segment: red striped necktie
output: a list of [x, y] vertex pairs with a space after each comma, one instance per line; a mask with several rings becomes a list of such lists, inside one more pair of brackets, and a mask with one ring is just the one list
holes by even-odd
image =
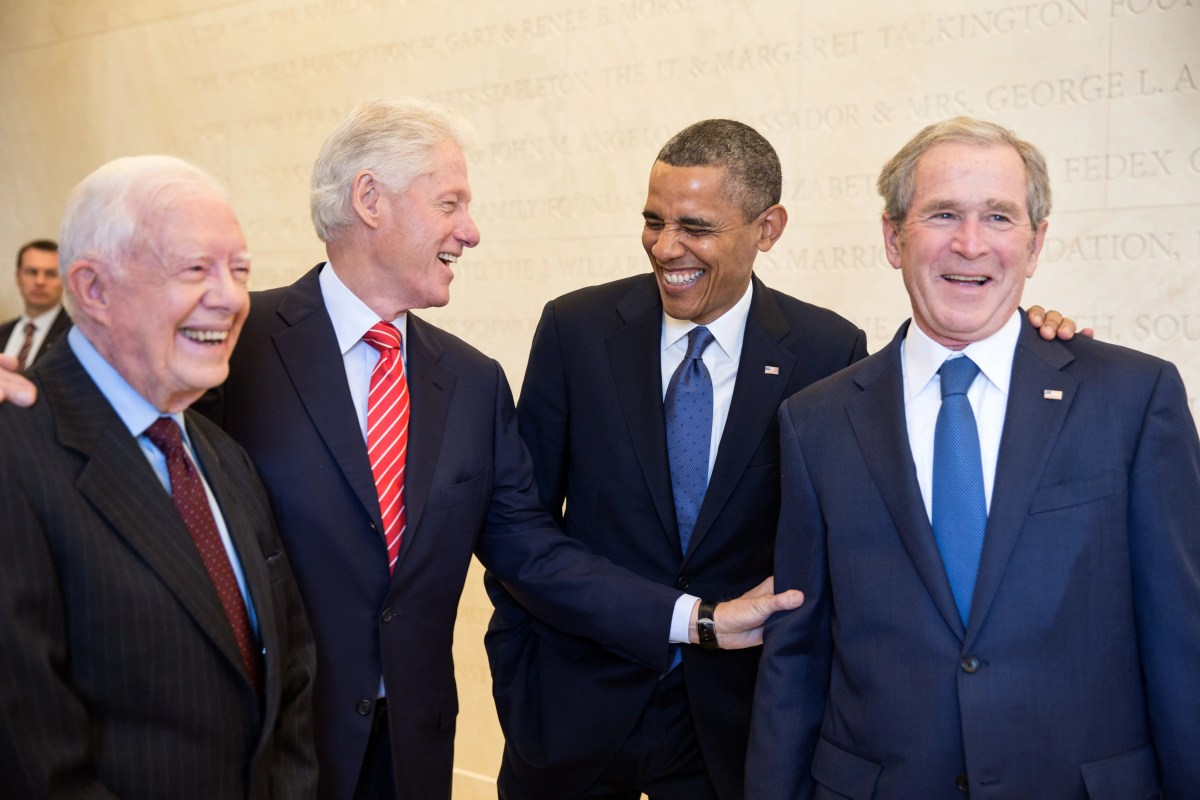
[[380, 321], [365, 334], [362, 339], [379, 351], [380, 356], [371, 374], [367, 415], [367, 437], [368, 453], [377, 491], [387, 547], [389, 571], [393, 571], [397, 562], [400, 544], [406, 528], [406, 513], [404, 485], [409, 419], [409, 397], [402, 355], [402, 336], [392, 324]]

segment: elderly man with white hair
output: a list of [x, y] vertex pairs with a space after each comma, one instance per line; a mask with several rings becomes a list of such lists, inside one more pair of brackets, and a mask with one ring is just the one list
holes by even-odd
[[28, 372], [42, 399], [34, 407], [0, 406], [0, 642], [0, 784], [11, 797], [234, 798], [299, 798], [315, 796], [316, 772], [311, 715], [315, 655], [301, 600], [271, 517], [268, 500], [247, 456], [227, 435], [187, 407], [228, 375], [228, 361], [248, 310], [247, 276], [251, 265], [242, 231], [220, 187], [204, 172], [173, 157], [147, 156], [110, 161], [76, 187], [62, 220], [61, 251], [67, 305], [76, 324], [65, 340]]

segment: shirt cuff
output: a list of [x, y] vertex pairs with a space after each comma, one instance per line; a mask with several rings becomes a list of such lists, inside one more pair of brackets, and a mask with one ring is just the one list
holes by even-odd
[[674, 607], [670, 631], [670, 643], [678, 643], [685, 644], [690, 642], [689, 630], [691, 613], [695, 603], [699, 602], [700, 598], [687, 594], [683, 594], [677, 600]]

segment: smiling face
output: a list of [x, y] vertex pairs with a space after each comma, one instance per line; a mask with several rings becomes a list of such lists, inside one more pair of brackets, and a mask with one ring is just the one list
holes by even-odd
[[1033, 230], [1027, 207], [1025, 166], [1019, 154], [1009, 146], [946, 142], [930, 148], [916, 164], [913, 198], [901, 229], [884, 217], [883, 230], [888, 259], [901, 272], [912, 303], [914, 322], [934, 340], [955, 351], [999, 331], [1017, 309], [1026, 280], [1034, 275], [1047, 227], [1045, 220]]
[[[187, 407], [209, 389], [222, 383], [228, 375], [228, 361], [249, 308], [247, 285], [250, 263], [243, 232], [227, 202], [213, 189], [198, 187], [183, 191], [164, 207], [150, 211], [139, 221], [140, 241], [132, 242], [120, 265], [81, 261], [70, 266], [72, 284], [81, 305], [101, 328], [89, 326], [87, 332], [99, 351], [143, 397], [163, 412], [175, 412]], [[80, 282], [90, 268], [95, 284]]]
[[26, 316], [35, 317], [50, 310], [60, 302], [62, 294], [62, 285], [59, 273], [59, 262], [57, 252], [30, 247], [22, 253], [16, 276], [17, 284], [24, 303]]
[[657, 161], [652, 168], [645, 208], [642, 242], [657, 280], [664, 309], [670, 317], [707, 325], [730, 309], [743, 295], [749, 285], [756, 253], [769, 250], [782, 232], [787, 216], [782, 207], [775, 204], [747, 223], [742, 209], [726, 191], [727, 170], [722, 167], [676, 167]]
[[396, 282], [389, 291], [402, 298], [403, 309], [445, 306], [450, 299], [449, 286], [454, 277], [452, 267], [465, 248], [474, 247], [480, 241], [480, 234], [468, 210], [471, 197], [465, 158], [457, 144], [447, 141], [433, 147], [429, 171], [414, 178], [404, 190], [397, 192], [384, 189], [380, 198], [377, 259], [389, 265], [389, 280]]

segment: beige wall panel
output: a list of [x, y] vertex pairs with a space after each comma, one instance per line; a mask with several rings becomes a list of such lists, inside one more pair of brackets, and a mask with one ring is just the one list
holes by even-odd
[[[757, 268], [768, 284], [842, 312], [867, 330], [873, 349], [888, 340], [908, 312], [901, 281], [882, 255], [874, 181], [880, 164], [923, 124], [962, 112], [995, 119], [1041, 146], [1049, 160], [1056, 200], [1043, 258], [1025, 299], [1065, 309], [1103, 337], [1177, 362], [1200, 409], [1200, 0], [1035, 0], [1024, 2], [742, 0], [528, 0], [524, 2], [391, 0], [8, 0], [0, 8], [0, 175], [5, 176], [0, 259], [29, 237], [54, 235], [67, 190], [94, 166], [118, 155], [159, 151], [190, 158], [226, 180], [255, 255], [255, 288], [288, 283], [323, 257], [307, 215], [307, 177], [315, 152], [337, 119], [358, 99], [397, 93], [425, 94], [458, 108], [480, 131], [471, 171], [482, 244], [460, 261], [452, 305], [425, 314], [500, 360], [518, 391], [530, 338], [544, 302], [566, 291], [648, 269], [639, 239], [646, 178], [656, 151], [674, 131], [704, 116], [732, 116], [754, 125], [776, 145], [784, 164], [788, 231]], [[456, 647], [462, 704], [455, 797], [492, 797], [500, 747], [481, 642], [489, 611], [475, 568], [462, 604]], [[19, 302], [10, 280], [0, 280], [0, 315], [16, 314]]]

